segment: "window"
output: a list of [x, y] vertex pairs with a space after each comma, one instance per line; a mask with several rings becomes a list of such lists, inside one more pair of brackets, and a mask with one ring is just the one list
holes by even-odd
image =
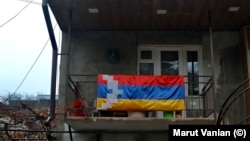
[[184, 75], [188, 77], [185, 77], [185, 82], [189, 82], [187, 84], [186, 96], [194, 96], [199, 95], [200, 87], [199, 83], [198, 83], [200, 80], [199, 75], [201, 75], [201, 56], [200, 58], [201, 52], [201, 46], [193, 45], [195, 46], [186, 46], [182, 45], [184, 46], [140, 46], [138, 49], [138, 73], [144, 75]]
[[199, 95], [199, 67], [198, 56], [198, 52], [196, 51], [186, 51], [187, 60], [186, 64], [187, 62], [187, 68], [188, 84], [188, 94], [191, 95]]

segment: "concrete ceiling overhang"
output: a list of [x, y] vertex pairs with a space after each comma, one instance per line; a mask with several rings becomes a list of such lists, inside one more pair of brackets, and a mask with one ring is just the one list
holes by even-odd
[[[250, 22], [250, 12], [249, 8], [250, 4], [250, 0], [48, 0], [48, 3], [61, 29], [64, 30], [68, 29], [70, 15], [69, 17], [70, 10], [72, 14], [72, 30], [208, 30], [210, 26], [208, 15], [211, 15], [211, 25], [214, 30], [240, 30], [244, 25], [248, 25]], [[95, 13], [90, 13], [89, 10], [93, 12]]]

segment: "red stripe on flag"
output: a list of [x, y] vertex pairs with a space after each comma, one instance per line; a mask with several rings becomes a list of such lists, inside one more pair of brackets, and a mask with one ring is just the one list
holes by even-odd
[[[184, 85], [184, 76], [180, 75], [144, 75], [109, 75], [107, 76], [112, 76], [114, 81], [115, 80], [119, 82], [117, 83], [120, 85], [142, 85], [161, 86], [169, 86], [180, 85]], [[103, 75], [98, 75], [98, 84], [107, 84], [107, 80], [105, 80], [103, 79]]]

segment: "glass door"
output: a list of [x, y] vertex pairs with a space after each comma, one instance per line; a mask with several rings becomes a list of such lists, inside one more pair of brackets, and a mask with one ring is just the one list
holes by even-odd
[[[158, 68], [156, 68], [157, 72], [157, 74], [164, 75], [179, 75], [183, 73], [182, 53], [180, 48], [173, 48], [169, 47], [167, 48], [158, 48], [157, 55], [158, 58], [157, 59], [156, 64], [158, 64]], [[156, 116], [160, 118], [164, 117], [166, 118], [170, 118], [177, 117], [175, 116], [181, 117], [181, 111], [169, 111], [165, 112], [159, 111], [157, 113], [156, 111]]]
[[159, 74], [162, 75], [179, 75], [181, 70], [182, 70], [180, 63], [181, 62], [180, 55], [179, 56], [180, 52], [181, 51], [175, 50], [158, 50], [160, 51], [158, 55], [160, 60], [159, 61], [160, 65]]

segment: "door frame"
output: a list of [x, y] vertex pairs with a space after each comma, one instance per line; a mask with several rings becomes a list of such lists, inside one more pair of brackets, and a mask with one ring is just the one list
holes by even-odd
[[[186, 52], [189, 51], [197, 51], [198, 53], [199, 71], [199, 75], [202, 75], [203, 73], [203, 69], [202, 49], [202, 45], [139, 45], [138, 48], [138, 53], [137, 70], [138, 74], [139, 72], [139, 63], [153, 63], [154, 68], [154, 75], [161, 75], [161, 63], [160, 52], [163, 51], [177, 51], [179, 52], [179, 56], [178, 57], [180, 60], [179, 65], [180, 63], [179, 74], [182, 75], [187, 76], [187, 59]], [[148, 59], [146, 60], [140, 59], [141, 57], [139, 52], [143, 50], [152, 50], [152, 59]], [[196, 97], [198, 96], [189, 96], [188, 93], [188, 87], [186, 83], [185, 86], [185, 97], [191, 97], [189, 98]], [[186, 111], [182, 111], [182, 117], [186, 117]], [[202, 86], [203, 88], [203, 84], [199, 85], [199, 92], [201, 92]], [[199, 82], [203, 82], [203, 78], [201, 77], [199, 77]], [[184, 80], [184, 82], [188, 82], [187, 77], [185, 77]], [[174, 111], [174, 115], [175, 117], [175, 113]], [[188, 104], [187, 102], [186, 105]]]

